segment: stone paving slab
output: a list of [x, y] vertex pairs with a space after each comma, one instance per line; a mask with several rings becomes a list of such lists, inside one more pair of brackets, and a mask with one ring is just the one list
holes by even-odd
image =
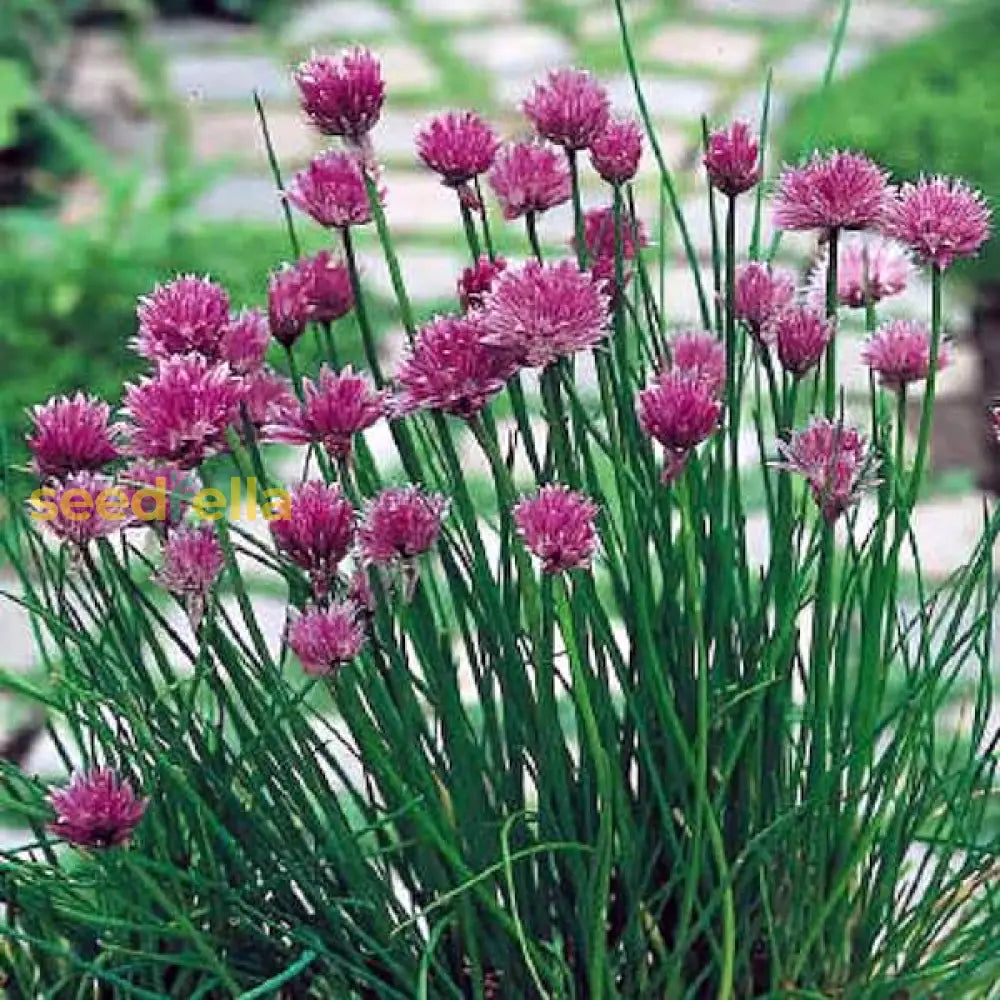
[[279, 194], [270, 176], [232, 174], [221, 178], [200, 197], [196, 207], [200, 218], [211, 221], [273, 222], [280, 225], [283, 218], [280, 206]]
[[296, 10], [285, 26], [282, 40], [291, 45], [298, 46], [314, 44], [334, 39], [349, 41], [380, 35], [385, 35], [398, 31], [399, 23], [395, 15], [388, 7], [373, 0], [324, 0], [320, 2], [305, 5]]
[[744, 18], [755, 18], [763, 20], [792, 20], [803, 19], [813, 16], [821, 10], [824, 5], [823, 0], [692, 0], [693, 8], [707, 15]]
[[457, 53], [470, 64], [490, 71], [499, 81], [508, 74], [540, 73], [570, 61], [573, 50], [563, 37], [548, 27], [530, 23], [507, 26], [503, 25], [483, 30], [461, 32], [455, 36], [453, 44]]
[[505, 21], [512, 21], [524, 15], [525, 11], [525, 0], [410, 0], [410, 8], [417, 17], [429, 22], [450, 25], [482, 21], [498, 22]]
[[[647, 73], [641, 81], [644, 96], [652, 117], [660, 119], [681, 120], [697, 122], [702, 114], [708, 114], [715, 108], [721, 94], [720, 86], [715, 82], [701, 78], [679, 76], [675, 77], [657, 76]], [[605, 83], [615, 109], [620, 113], [639, 114], [631, 78], [624, 73], [610, 76]]]
[[[466, 260], [454, 252], [419, 246], [407, 246], [405, 244], [396, 248], [407, 289], [412, 302], [422, 304], [456, 299], [456, 282], [462, 268], [466, 266]], [[387, 267], [379, 249], [375, 248], [359, 254], [363, 270], [363, 278], [365, 285], [384, 298], [394, 301], [394, 295]]]
[[378, 46], [378, 52], [388, 93], [396, 95], [422, 93], [436, 89], [441, 85], [441, 77], [439, 71], [430, 60], [419, 48], [404, 42], [393, 41]]
[[[799, 43], [775, 65], [775, 81], [780, 88], [817, 86], [823, 78], [831, 50], [829, 40], [809, 40]], [[874, 53], [868, 45], [847, 41], [841, 48], [836, 65], [835, 78], [842, 78], [864, 65]]]
[[[243, 107], [215, 109], [205, 107], [192, 116], [190, 138], [194, 154], [201, 161], [227, 160], [245, 165], [253, 165], [263, 171], [267, 170], [267, 154], [260, 127], [255, 115]], [[266, 110], [268, 127], [274, 147], [280, 161], [285, 168], [302, 166], [324, 146], [321, 139], [307, 124], [297, 110], [280, 108]]]
[[386, 171], [384, 179], [386, 187], [385, 211], [393, 232], [403, 235], [420, 232], [439, 232], [457, 235], [461, 230], [461, 217], [455, 192], [441, 184], [437, 176], [427, 172], [401, 171]]
[[261, 54], [216, 53], [211, 55], [177, 54], [168, 59], [167, 66], [168, 83], [174, 95], [190, 101], [206, 102], [245, 101], [247, 107], [255, 89], [271, 99], [294, 100], [295, 94], [289, 68], [273, 57]]
[[[914, 2], [882, 2], [878, 0], [866, 0], [852, 5], [848, 25], [848, 34], [851, 39], [887, 43], [898, 43], [930, 30], [939, 19], [937, 12]], [[838, 14], [832, 10], [827, 19], [828, 26], [834, 25]]]
[[651, 38], [646, 49], [650, 59], [675, 67], [700, 70], [729, 75], [745, 74], [757, 63], [761, 50], [761, 39], [759, 35], [746, 31], [688, 23], [673, 23], [660, 28]]

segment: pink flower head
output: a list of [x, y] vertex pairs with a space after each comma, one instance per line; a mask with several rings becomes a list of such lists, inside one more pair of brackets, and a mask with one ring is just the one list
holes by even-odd
[[299, 405], [291, 383], [286, 377], [268, 367], [243, 377], [242, 381], [243, 393], [243, 401], [249, 421], [254, 428], [261, 428], [275, 421], [279, 421], [288, 410]]
[[[908, 320], [896, 320], [883, 325], [867, 341], [862, 352], [862, 359], [878, 376], [883, 387], [898, 391], [910, 383], [925, 380], [928, 376], [931, 366], [931, 332], [921, 323]], [[938, 372], [950, 363], [950, 352], [946, 343], [941, 343], [935, 365]]]
[[703, 160], [712, 185], [727, 196], [734, 197], [751, 189], [759, 182], [761, 175], [758, 142], [749, 125], [744, 121], [736, 120], [726, 129], [717, 130], [710, 134]]
[[369, 577], [367, 568], [363, 566], [357, 566], [349, 578], [347, 591], [348, 599], [356, 605], [360, 613], [371, 615], [375, 612], [376, 605], [375, 598]]
[[310, 609], [296, 619], [289, 628], [288, 639], [289, 645], [300, 661], [305, 672], [312, 676], [324, 676], [358, 656], [365, 642], [364, 629], [359, 619], [359, 608], [352, 601], [334, 603], [324, 609]]
[[200, 486], [196, 476], [173, 465], [142, 462], [136, 462], [124, 469], [119, 478], [120, 483], [128, 491], [130, 506], [134, 507], [138, 499], [140, 521], [147, 521], [154, 526], [174, 527], [181, 523], [185, 513], [189, 509]]
[[[607, 286], [612, 293], [615, 274], [615, 238], [614, 212], [611, 207], [588, 210], [584, 215], [583, 226], [587, 261], [595, 278], [611, 284]], [[639, 249], [648, 245], [648, 238], [643, 221], [634, 219], [626, 209], [621, 215], [619, 225], [622, 257], [624, 264], [624, 276], [627, 283], [630, 276], [628, 262], [636, 258]], [[571, 248], [577, 249], [575, 236], [571, 241]]]
[[261, 310], [245, 309], [230, 318], [223, 330], [218, 349], [218, 359], [227, 362], [235, 373], [246, 374], [260, 370], [264, 362], [270, 337], [269, 319]]
[[484, 304], [482, 314], [485, 331], [483, 342], [507, 351], [523, 366], [542, 368], [562, 357], [596, 345], [604, 337], [609, 318], [609, 303], [599, 281], [570, 261], [564, 260], [553, 264], [530, 261], [520, 268], [503, 272], [497, 279]]
[[774, 338], [779, 359], [783, 367], [796, 377], [801, 377], [818, 364], [835, 332], [834, 323], [818, 311], [808, 306], [792, 305], [774, 315], [769, 324], [770, 335]]
[[63, 396], [50, 398], [44, 405], [35, 406], [29, 413], [35, 427], [26, 440], [33, 455], [32, 467], [40, 478], [56, 477], [61, 478], [72, 472], [84, 470], [96, 471], [120, 456], [115, 440], [120, 430], [120, 425], [110, 423], [110, 406], [97, 398], [78, 393], [72, 397]]
[[531, 94], [522, 104], [522, 109], [539, 135], [571, 151], [584, 149], [603, 131], [610, 117], [610, 100], [604, 87], [587, 71], [574, 68], [564, 68], [549, 72], [546, 80], [536, 83]]
[[137, 797], [129, 781], [121, 779], [111, 768], [97, 768], [75, 774], [66, 788], [51, 791], [48, 799], [56, 818], [48, 827], [53, 833], [76, 847], [107, 848], [126, 844], [148, 807], [148, 799]]
[[311, 318], [319, 322], [332, 323], [345, 315], [353, 308], [354, 300], [349, 272], [346, 264], [327, 251], [322, 250], [313, 256], [300, 259], [295, 266], [309, 275], [310, 281], [308, 296]]
[[377, 391], [367, 376], [356, 372], [348, 365], [338, 373], [324, 364], [320, 368], [318, 380], [303, 379], [303, 404], [290, 407], [264, 428], [264, 435], [267, 440], [295, 444], [321, 443], [331, 457], [344, 458], [350, 456], [353, 437], [376, 423], [385, 414], [386, 392]]
[[29, 501], [34, 509], [33, 513], [58, 540], [69, 543], [83, 549], [92, 541], [114, 535], [133, 524], [128, 491], [109, 478], [91, 472], [83, 471], [69, 476], [55, 487], [43, 502]]
[[444, 113], [433, 118], [418, 132], [416, 141], [418, 155], [426, 166], [441, 176], [444, 184], [451, 187], [460, 188], [491, 168], [499, 145], [499, 140], [492, 126], [472, 110]]
[[400, 560], [409, 561], [429, 550], [437, 541], [443, 520], [449, 507], [448, 501], [440, 495], [425, 493], [415, 486], [385, 489], [367, 503], [359, 532], [360, 553], [365, 562], [380, 565], [388, 565]]
[[912, 249], [921, 261], [942, 269], [950, 266], [957, 259], [975, 255], [990, 234], [991, 212], [982, 194], [959, 179], [938, 176], [933, 178], [922, 177], [915, 183], [904, 183], [896, 195], [888, 201], [882, 222], [883, 231]]
[[690, 331], [675, 336], [669, 341], [670, 369], [688, 374], [705, 382], [714, 396], [720, 397], [726, 381], [726, 358], [724, 346], [714, 335], [706, 331]]
[[157, 285], [151, 294], [140, 298], [137, 310], [139, 330], [131, 345], [142, 356], [155, 362], [176, 355], [196, 352], [213, 361], [217, 355], [219, 341], [229, 320], [229, 297], [224, 288], [207, 278], [185, 275], [165, 285]]
[[226, 429], [239, 423], [239, 405], [243, 398], [243, 386], [226, 363], [211, 364], [199, 355], [176, 356], [162, 362], [155, 373], [125, 387], [124, 412], [130, 421], [128, 450], [131, 455], [144, 459], [175, 463], [184, 468], [192, 468], [209, 456], [224, 450]]
[[767, 264], [751, 262], [738, 267], [737, 272], [734, 301], [734, 311], [736, 318], [743, 321], [754, 338], [762, 342], [768, 323], [776, 313], [792, 303], [795, 293], [795, 278], [791, 272], [780, 268], [773, 269]]
[[292, 489], [276, 518], [270, 522], [271, 532], [277, 546], [294, 564], [308, 573], [316, 596], [321, 597], [328, 593], [330, 582], [353, 542], [355, 533], [355, 510], [336, 484], [328, 486], [318, 481], [308, 481]]
[[816, 152], [806, 164], [798, 167], [785, 167], [779, 179], [774, 212], [775, 225], [785, 230], [834, 229], [862, 229], [876, 225], [881, 218], [888, 195], [888, 177], [884, 171], [863, 154], [847, 151], [836, 151], [826, 156]]
[[557, 573], [572, 569], [588, 567], [597, 545], [597, 536], [594, 523], [598, 510], [596, 504], [584, 495], [561, 485], [546, 485], [535, 496], [523, 499], [514, 507], [513, 514], [519, 532], [529, 550], [542, 560], [542, 568], [544, 573]]
[[[583, 219], [584, 239], [588, 260], [614, 259], [615, 243], [614, 211], [610, 206], [586, 211]], [[622, 210], [619, 227], [623, 259], [628, 260], [634, 259], [639, 248], [648, 246], [648, 237], [642, 220], [633, 219], [628, 210]], [[576, 249], [576, 237], [571, 240], [571, 246]]]
[[709, 437], [718, 427], [723, 408], [721, 402], [704, 379], [687, 371], [675, 369], [659, 374], [637, 397], [637, 413], [641, 429], [664, 447], [668, 455], [662, 479], [669, 481], [683, 466], [687, 453]]
[[330, 136], [341, 136], [354, 143], [360, 143], [378, 122], [385, 97], [385, 87], [378, 59], [368, 49], [356, 48], [342, 53], [337, 57], [315, 56], [298, 67], [294, 75], [299, 90], [302, 109], [320, 133]]
[[806, 429], [795, 432], [788, 443], [778, 441], [778, 447], [783, 459], [777, 466], [804, 476], [816, 502], [828, 522], [832, 523], [857, 500], [862, 490], [874, 486], [876, 481], [872, 474], [872, 459], [864, 437], [855, 429], [838, 424], [824, 418], [815, 418]]
[[468, 419], [479, 413], [492, 395], [500, 391], [516, 369], [509, 355], [502, 350], [483, 343], [485, 331], [482, 320], [478, 315], [465, 317], [437, 317], [421, 329], [411, 352], [403, 361], [396, 376], [399, 392], [394, 403], [395, 412], [403, 414], [422, 409], [439, 410]]
[[458, 294], [462, 309], [465, 313], [478, 308], [482, 305], [486, 295], [491, 289], [498, 274], [506, 269], [506, 260], [502, 257], [497, 257], [493, 260], [484, 255], [479, 258], [475, 264], [464, 269], [458, 281]]
[[345, 152], [326, 151], [313, 159], [308, 166], [294, 175], [286, 191], [287, 201], [323, 226], [329, 228], [346, 228], [371, 222], [372, 214], [362, 166], [355, 156]]
[[309, 270], [286, 264], [271, 274], [268, 286], [268, 320], [272, 336], [285, 347], [289, 348], [301, 337], [310, 319], [312, 310], [310, 296], [313, 281]]
[[[837, 282], [839, 303], [850, 308], [863, 308], [866, 303], [866, 289], [873, 303], [901, 292], [905, 289], [913, 269], [910, 258], [905, 248], [896, 242], [867, 234], [851, 234], [839, 240]], [[827, 275], [829, 264], [828, 248], [817, 262], [810, 274], [808, 300], [815, 308], [825, 308]]]
[[589, 150], [592, 163], [596, 172], [607, 182], [614, 185], [620, 185], [632, 180], [637, 173], [642, 153], [643, 135], [640, 126], [632, 119], [623, 118], [610, 120], [601, 132], [591, 140]]
[[156, 577], [157, 582], [177, 597], [183, 599], [195, 628], [202, 617], [208, 592], [223, 570], [225, 561], [223, 551], [214, 530], [209, 524], [187, 527], [181, 527], [170, 533], [165, 543], [163, 565]]
[[571, 184], [568, 166], [564, 158], [552, 147], [536, 142], [511, 143], [499, 151], [488, 175], [488, 180], [501, 206], [505, 220], [513, 220], [532, 212], [541, 212], [570, 200]]

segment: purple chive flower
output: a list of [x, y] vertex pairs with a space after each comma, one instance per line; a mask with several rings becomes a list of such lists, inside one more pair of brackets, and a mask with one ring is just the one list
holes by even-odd
[[874, 226], [881, 220], [888, 195], [888, 178], [883, 170], [863, 154], [845, 151], [824, 156], [817, 152], [802, 166], [785, 168], [780, 176], [775, 200], [774, 217], [777, 226], [784, 230], [835, 229], [862, 229]]
[[714, 335], [706, 331], [689, 331], [675, 336], [669, 341], [670, 369], [676, 371], [685, 373], [704, 382], [714, 396], [720, 397], [724, 388], [726, 379], [726, 358], [724, 346]]
[[83, 471], [69, 476], [55, 487], [55, 493], [47, 500], [55, 506], [44, 510], [43, 524], [57, 539], [83, 549], [92, 541], [114, 535], [133, 524], [128, 491], [109, 478], [92, 472]]
[[[583, 225], [586, 256], [591, 272], [596, 279], [606, 283], [606, 288], [613, 293], [613, 284], [615, 277], [615, 241], [614, 212], [611, 207], [588, 210], [584, 215]], [[625, 283], [631, 278], [628, 263], [636, 258], [639, 249], [648, 245], [648, 239], [645, 227], [641, 220], [635, 220], [628, 211], [624, 210], [621, 215], [619, 228]], [[575, 235], [570, 242], [571, 248], [577, 250]]]
[[497, 256], [492, 262], [489, 257], [482, 255], [473, 266], [464, 269], [459, 279], [457, 287], [458, 295], [463, 312], [474, 310], [481, 306], [487, 293], [491, 290], [497, 276], [506, 269], [507, 264], [505, 258]]
[[844, 426], [823, 418], [814, 418], [807, 428], [794, 433], [789, 442], [777, 442], [783, 460], [777, 466], [805, 477], [815, 500], [826, 520], [832, 523], [858, 499], [862, 490], [874, 486], [877, 480], [873, 477], [872, 458], [864, 438], [856, 429]]
[[[866, 290], [873, 303], [903, 292], [914, 269], [908, 253], [900, 243], [867, 234], [850, 234], [839, 241], [837, 281], [839, 303], [850, 308], [863, 308], [866, 303]], [[816, 263], [810, 275], [807, 299], [816, 308], [825, 308], [827, 275], [829, 264], [828, 248]]]
[[505, 219], [513, 220], [532, 212], [542, 212], [569, 200], [571, 193], [571, 184], [568, 166], [564, 157], [551, 147], [537, 142], [520, 142], [507, 145], [500, 150], [488, 175], [489, 182], [500, 204]]
[[350, 601], [334, 603], [324, 609], [310, 609], [294, 620], [289, 628], [288, 644], [299, 659], [305, 672], [312, 676], [324, 676], [357, 657], [364, 646], [365, 634], [360, 619], [358, 606]]
[[434, 117], [421, 128], [416, 137], [417, 153], [426, 166], [440, 175], [444, 184], [449, 187], [462, 188], [478, 176], [487, 172], [493, 164], [499, 145], [499, 140], [492, 126], [474, 111], [446, 112]]
[[270, 330], [268, 317], [261, 310], [251, 309], [244, 309], [230, 318], [223, 330], [218, 349], [218, 359], [227, 362], [235, 373], [243, 375], [258, 371], [263, 365], [270, 339]]
[[592, 139], [589, 146], [590, 157], [595, 171], [607, 182], [614, 185], [622, 185], [632, 180], [637, 173], [642, 154], [643, 134], [640, 126], [632, 119], [623, 118], [610, 120], [601, 132]]
[[349, 578], [347, 594], [349, 600], [356, 605], [360, 613], [369, 615], [374, 614], [376, 606], [375, 598], [367, 570], [364, 566], [357, 566]]
[[175, 355], [196, 352], [212, 360], [216, 359], [219, 341], [229, 321], [229, 297], [224, 288], [207, 278], [185, 275], [165, 285], [157, 285], [151, 294], [140, 298], [137, 310], [139, 328], [137, 337], [130, 343], [142, 357], [155, 361], [164, 360]]
[[368, 564], [389, 565], [399, 561], [410, 561], [429, 550], [437, 541], [449, 504], [443, 496], [425, 493], [415, 486], [383, 490], [367, 503], [359, 532], [359, 547], [362, 558]]
[[801, 377], [818, 364], [835, 332], [834, 323], [818, 311], [808, 306], [793, 305], [785, 308], [773, 316], [769, 324], [769, 332], [775, 343], [780, 362], [784, 369], [797, 377]]
[[734, 302], [734, 311], [736, 318], [744, 322], [750, 332], [758, 342], [763, 342], [768, 323], [775, 314], [792, 303], [795, 295], [795, 277], [790, 271], [756, 262], [751, 262], [737, 268]]
[[341, 136], [355, 144], [361, 143], [379, 120], [386, 92], [379, 61], [369, 50], [359, 47], [341, 53], [338, 57], [316, 56], [300, 64], [294, 75], [299, 90], [302, 109], [320, 133], [330, 136]]
[[[879, 377], [880, 385], [898, 392], [912, 382], [923, 381], [928, 377], [931, 367], [931, 333], [922, 323], [908, 320], [896, 320], [883, 325], [866, 341], [862, 353], [862, 359]], [[941, 343], [939, 349], [935, 367], [938, 372], [950, 363], [950, 351], [946, 343]]]
[[322, 598], [329, 592], [329, 584], [354, 541], [355, 533], [355, 509], [337, 485], [327, 485], [318, 481], [309, 481], [293, 488], [280, 510], [280, 515], [270, 522], [270, 529], [278, 549], [294, 564], [308, 573], [315, 595]]
[[48, 825], [52, 833], [77, 847], [102, 849], [126, 844], [148, 807], [149, 800], [136, 795], [129, 781], [121, 778], [111, 768], [96, 768], [88, 771], [74, 774], [68, 786], [49, 793], [49, 802], [55, 813], [55, 820]]
[[291, 382], [284, 376], [267, 367], [242, 378], [243, 402], [249, 422], [258, 429], [281, 419], [288, 410], [298, 405]]
[[747, 122], [736, 120], [728, 128], [715, 131], [709, 135], [703, 162], [713, 186], [729, 197], [734, 197], [751, 189], [759, 182], [761, 175], [759, 155], [759, 144]]
[[295, 444], [321, 443], [331, 458], [346, 458], [350, 455], [353, 437], [375, 424], [385, 414], [386, 393], [375, 389], [369, 378], [347, 366], [338, 373], [324, 364], [320, 368], [318, 380], [303, 379], [303, 403], [288, 408], [263, 430], [266, 440]]
[[353, 308], [354, 300], [349, 272], [345, 262], [335, 257], [328, 251], [322, 250], [311, 257], [303, 258], [296, 262], [296, 267], [307, 272], [310, 278], [308, 297], [310, 309], [310, 318], [318, 322], [331, 323], [347, 314]]
[[301, 337], [311, 317], [312, 310], [310, 296], [313, 283], [311, 273], [306, 269], [286, 264], [270, 275], [268, 286], [268, 319], [271, 335], [284, 347], [289, 348]]
[[522, 499], [513, 509], [515, 524], [528, 549], [542, 561], [543, 572], [551, 574], [589, 566], [597, 544], [597, 536], [594, 523], [598, 510], [597, 505], [586, 496], [561, 485], [546, 485], [534, 496]]
[[130, 506], [134, 504], [137, 492], [144, 491], [138, 499], [140, 511], [148, 517], [139, 519], [154, 526], [174, 527], [180, 524], [201, 486], [195, 475], [174, 465], [145, 462], [136, 462], [125, 468], [119, 476], [119, 481], [128, 493]]
[[184, 468], [192, 468], [209, 456], [224, 450], [226, 429], [239, 424], [239, 405], [243, 397], [243, 386], [226, 363], [211, 364], [196, 354], [175, 357], [161, 363], [155, 373], [125, 387], [124, 413], [130, 421], [128, 453], [138, 458], [174, 463]]
[[718, 427], [723, 407], [721, 402], [704, 379], [689, 372], [674, 369], [660, 374], [637, 397], [637, 414], [642, 431], [662, 445], [667, 457], [662, 478], [665, 483], [671, 480], [683, 467], [689, 452], [712, 434]]
[[956, 259], [975, 255], [990, 234], [991, 212], [982, 194], [959, 179], [937, 176], [931, 178], [923, 177], [915, 183], [905, 183], [885, 207], [882, 228], [885, 234], [907, 245], [921, 261], [943, 269], [951, 266]]
[[587, 71], [574, 68], [551, 70], [546, 79], [535, 84], [532, 92], [522, 104], [522, 109], [539, 135], [571, 151], [583, 150], [603, 131], [610, 117], [610, 100], [604, 87]]
[[287, 200], [295, 207], [326, 228], [346, 228], [371, 222], [372, 214], [362, 166], [355, 156], [345, 152], [326, 151], [313, 159], [307, 167], [294, 175], [286, 191]]
[[483, 343], [485, 331], [481, 317], [473, 315], [466, 317], [445, 316], [436, 318], [422, 328], [409, 355], [404, 358], [396, 375], [399, 390], [393, 403], [394, 412], [400, 415], [423, 409], [438, 410], [468, 419], [479, 413], [493, 395], [500, 391], [517, 368], [508, 353]]
[[519, 269], [504, 271], [497, 279], [483, 306], [484, 342], [508, 352], [523, 366], [542, 368], [562, 357], [593, 346], [604, 338], [609, 319], [609, 303], [599, 281], [569, 260], [546, 265], [532, 260]]
[[164, 545], [164, 555], [162, 567], [155, 577], [158, 583], [183, 601], [195, 629], [201, 620], [209, 591], [223, 570], [225, 561], [223, 551], [213, 528], [208, 524], [194, 526], [182, 526], [171, 532]]
[[27, 438], [27, 444], [33, 455], [32, 467], [40, 478], [61, 478], [72, 472], [98, 470], [119, 456], [116, 439], [121, 429], [120, 425], [110, 423], [110, 406], [97, 398], [78, 393], [72, 397], [61, 396], [50, 398], [45, 404], [34, 407], [29, 414], [34, 426]]

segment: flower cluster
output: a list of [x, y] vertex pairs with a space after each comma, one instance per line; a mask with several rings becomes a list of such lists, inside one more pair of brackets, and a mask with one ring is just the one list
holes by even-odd
[[783, 458], [780, 466], [805, 478], [815, 501], [827, 521], [832, 523], [852, 505], [857, 502], [862, 490], [875, 484], [873, 473], [873, 457], [863, 436], [856, 429], [822, 418], [815, 418], [806, 429], [794, 433], [789, 442], [779, 442], [778, 446]]
[[517, 368], [508, 352], [485, 343], [485, 328], [482, 315], [475, 315], [464, 317], [439, 317], [422, 328], [412, 350], [399, 367], [396, 378], [399, 389], [393, 406], [397, 415], [420, 409], [437, 410], [470, 419], [480, 412], [492, 396], [500, 391]]
[[483, 342], [510, 353], [522, 366], [542, 368], [561, 358], [594, 346], [604, 338], [609, 320], [609, 302], [597, 278], [582, 270], [573, 261], [563, 260], [551, 265], [530, 261], [520, 268], [504, 270], [497, 278], [482, 308]]
[[564, 486], [550, 485], [542, 488], [535, 496], [523, 499], [515, 506], [513, 513], [515, 523], [529, 550], [541, 560], [544, 573], [559, 573], [571, 569], [588, 567], [597, 545], [595, 522], [598, 508], [590, 499]]
[[264, 427], [263, 434], [268, 440], [294, 444], [319, 443], [332, 458], [347, 458], [351, 453], [353, 437], [377, 423], [385, 414], [386, 394], [376, 389], [367, 375], [356, 372], [349, 366], [338, 372], [323, 364], [316, 380], [304, 379], [302, 385], [303, 398], [301, 404], [296, 401], [276, 414], [274, 421]]
[[129, 780], [120, 778], [112, 768], [95, 768], [74, 775], [67, 787], [50, 792], [49, 802], [56, 816], [48, 828], [57, 836], [77, 847], [99, 849], [126, 845], [147, 809], [149, 800], [136, 795]]

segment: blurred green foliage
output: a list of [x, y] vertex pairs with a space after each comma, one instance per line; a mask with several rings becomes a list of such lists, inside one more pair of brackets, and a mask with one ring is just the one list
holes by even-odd
[[[914, 179], [922, 173], [957, 174], [983, 190], [992, 204], [1000, 204], [1000, 119], [995, 102], [1000, 91], [1000, 4], [993, 1], [958, 12], [942, 29], [880, 55], [866, 67], [830, 87], [826, 93], [802, 98], [791, 110], [782, 135], [782, 152], [787, 159], [796, 159], [812, 148], [854, 147], [865, 151], [892, 171], [897, 180]], [[966, 273], [976, 281], [1000, 280], [1000, 246], [993, 240], [980, 258], [963, 265]]]

